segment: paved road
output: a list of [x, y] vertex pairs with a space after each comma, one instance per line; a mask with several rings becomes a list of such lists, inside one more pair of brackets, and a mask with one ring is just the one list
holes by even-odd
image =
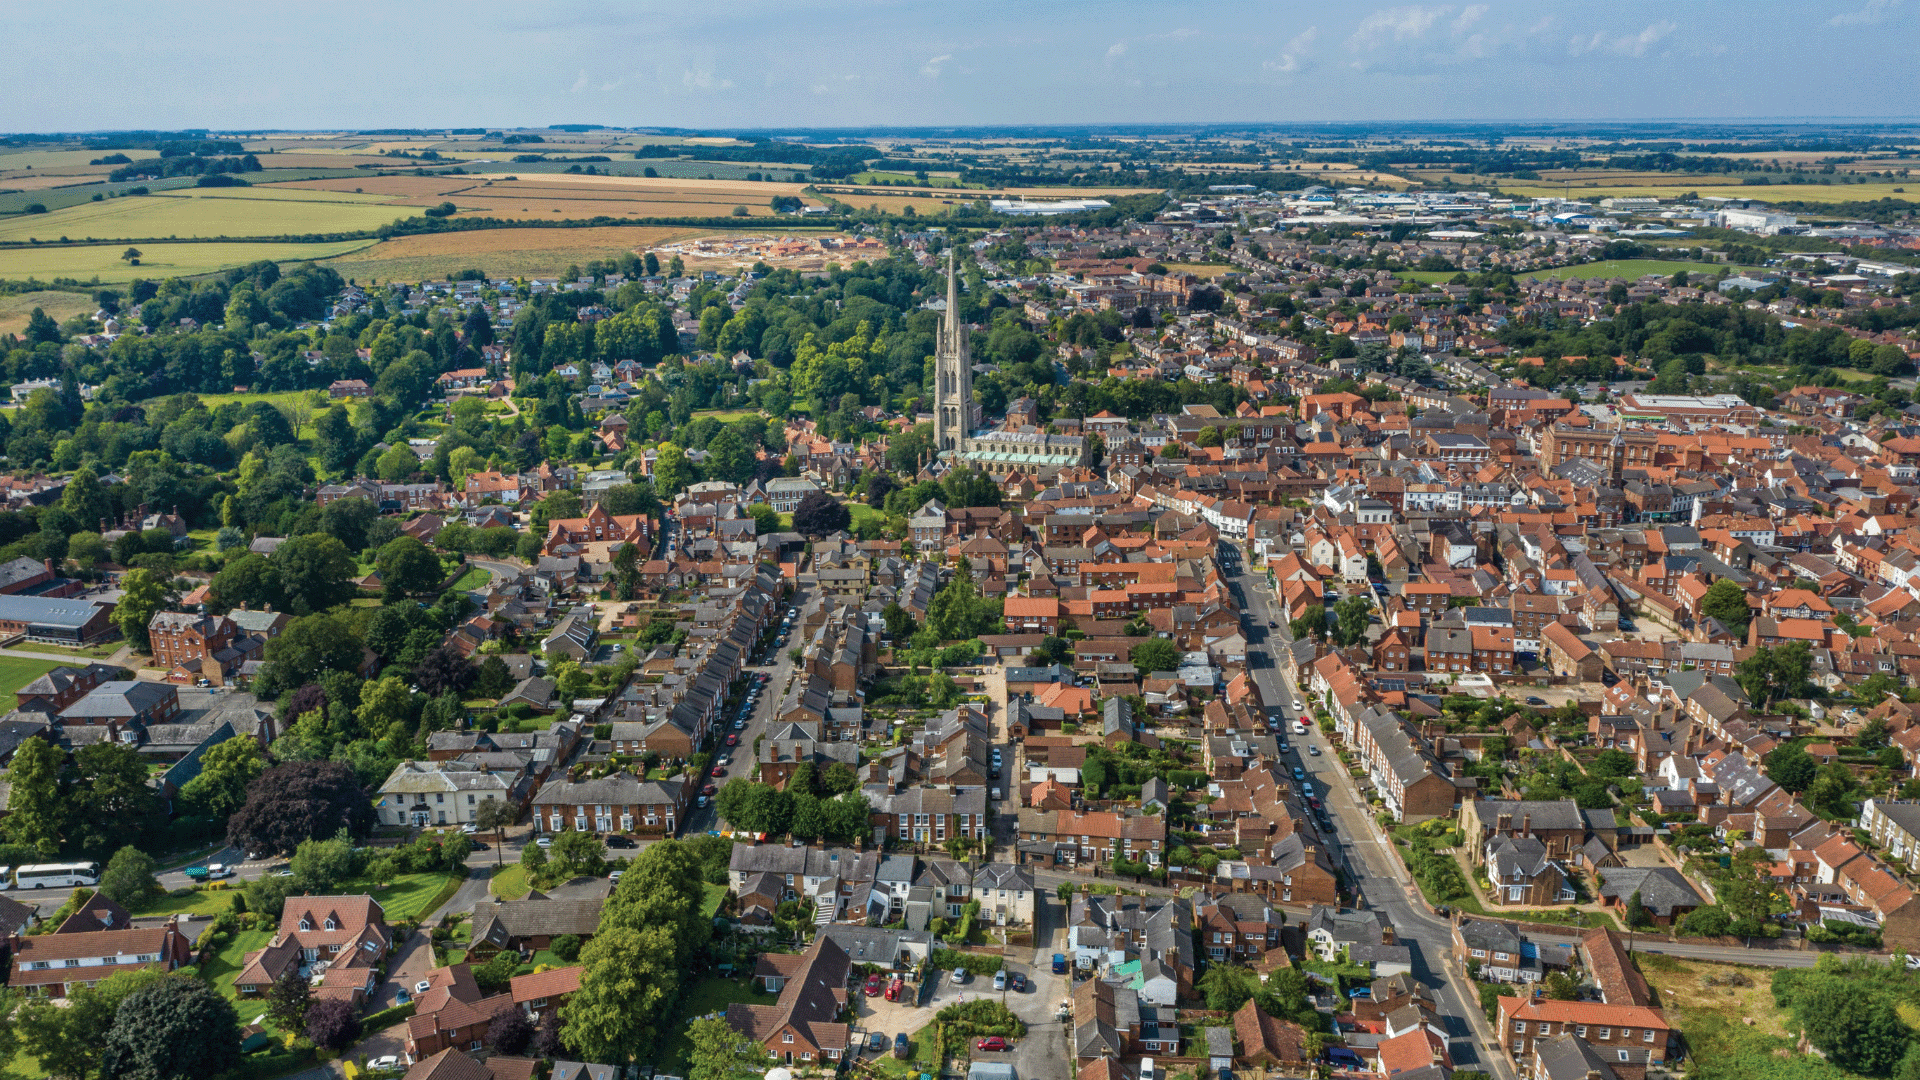
[[[723, 726], [720, 753], [732, 755], [732, 762], [723, 776], [708, 780], [718, 788], [734, 777], [748, 778], [752, 776], [755, 761], [754, 740], [768, 729], [796, 667], [788, 654], [801, 644], [796, 631], [788, 634], [785, 644], [774, 648], [772, 662], [764, 665], [749, 665], [746, 669], [748, 675], [764, 672], [770, 676], [762, 688], [758, 702], [742, 728], [736, 730], [733, 725], [738, 722], [738, 710], [724, 714], [718, 722]], [[708, 806], [695, 808], [689, 816], [684, 835], [695, 835], [720, 828], [723, 824], [710, 800]], [[807, 601], [809, 591], [803, 586], [797, 586], [788, 609], [797, 613]], [[724, 745], [726, 735], [737, 735], [739, 743], [730, 747]]]
[[[1487, 1052], [1482, 1041], [1493, 1033], [1478, 1030], [1484, 1023], [1476, 992], [1459, 973], [1449, 971], [1450, 925], [1413, 900], [1413, 886], [1395, 873], [1404, 873], [1394, 852], [1385, 849], [1364, 804], [1356, 800], [1347, 784], [1334, 781], [1339, 761], [1309, 718], [1310, 734], [1304, 738], [1290, 735], [1296, 760], [1305, 770], [1317, 796], [1323, 800], [1334, 826], [1326, 844], [1361, 897], [1360, 904], [1377, 912], [1384, 924], [1394, 927], [1397, 940], [1411, 949], [1415, 977], [1435, 988], [1458, 1068], [1487, 1071], [1500, 1080], [1511, 1080], [1513, 1074], [1503, 1055]], [[1269, 620], [1280, 621], [1282, 612], [1265, 586], [1265, 573], [1248, 574], [1244, 555], [1229, 547], [1222, 566], [1248, 617], [1248, 667], [1264, 701], [1279, 708], [1290, 721], [1299, 715], [1291, 703], [1298, 694], [1274, 663]], [[1317, 757], [1300, 753], [1305, 744], [1318, 745], [1323, 753]]]

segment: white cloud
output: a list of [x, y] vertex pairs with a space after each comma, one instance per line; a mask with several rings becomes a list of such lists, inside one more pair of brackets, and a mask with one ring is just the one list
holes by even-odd
[[1263, 62], [1263, 68], [1268, 71], [1279, 73], [1291, 73], [1300, 70], [1305, 62], [1305, 51], [1317, 37], [1318, 29], [1315, 25], [1295, 36], [1286, 43], [1280, 57]]
[[953, 56], [949, 54], [944, 54], [928, 60], [921, 70], [924, 75], [930, 78], [938, 78], [942, 72], [942, 66], [953, 60]]
[[1452, 31], [1457, 34], [1464, 31], [1479, 21], [1489, 11], [1489, 6], [1485, 4], [1472, 4], [1463, 9], [1462, 13], [1452, 24]]
[[1676, 30], [1678, 25], [1667, 19], [1648, 26], [1638, 33], [1611, 38], [1604, 30], [1588, 36], [1576, 36], [1569, 42], [1569, 53], [1575, 56], [1604, 50], [1621, 56], [1642, 57], [1653, 46]]
[[580, 70], [577, 78], [571, 88], [570, 92], [578, 93], [586, 90], [589, 84], [589, 79], [587, 71], [584, 68]]
[[687, 69], [683, 75], [683, 85], [690, 89], [701, 90], [711, 90], [731, 88], [733, 84], [730, 80], [718, 78], [709, 70], [699, 70]]
[[1105, 59], [1109, 62], [1114, 61], [1124, 56], [1128, 50], [1128, 44], [1123, 41], [1114, 43], [1106, 52]]
[[1376, 11], [1362, 20], [1347, 42], [1349, 49], [1375, 49], [1391, 41], [1404, 41], [1421, 38], [1439, 19], [1453, 11], [1451, 6], [1424, 7], [1415, 5]]
[[1859, 25], [1877, 23], [1893, 8], [1899, 5], [1900, 0], [1867, 0], [1866, 6], [1859, 11], [1839, 14], [1829, 19], [1828, 24], [1834, 26]]
[[1157, 36], [1178, 40], [1194, 37], [1200, 34], [1199, 30], [1191, 28], [1181, 28]]

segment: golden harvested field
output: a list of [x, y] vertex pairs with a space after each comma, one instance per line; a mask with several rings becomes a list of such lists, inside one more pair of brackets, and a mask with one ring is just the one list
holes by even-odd
[[337, 196], [323, 201], [318, 193], [298, 192], [281, 193], [282, 197], [248, 188], [187, 189], [148, 196], [84, 203], [47, 213], [0, 220], [0, 240], [57, 239], [141, 239], [185, 237], [268, 237], [371, 229], [419, 213], [415, 206], [357, 203]]
[[599, 227], [571, 229], [506, 229], [400, 237], [369, 246], [326, 263], [345, 276], [360, 279], [417, 281], [475, 267], [491, 276], [553, 276], [572, 266], [613, 257], [700, 234], [703, 230], [660, 227]]
[[333, 150], [314, 149], [285, 151], [258, 155], [264, 169], [343, 169], [366, 165], [391, 168], [412, 167], [417, 164], [430, 164], [434, 163], [401, 162], [395, 159], [371, 155], [355, 155]]
[[12, 191], [37, 191], [76, 186], [86, 183], [104, 184], [108, 171], [104, 166], [93, 173], [76, 174], [52, 171], [36, 171], [0, 174], [0, 189]]
[[372, 244], [371, 240], [354, 240], [329, 243], [141, 243], [141, 265], [136, 267], [120, 259], [124, 244], [0, 249], [0, 279], [14, 279], [68, 277], [89, 282], [97, 275], [103, 283], [120, 283], [139, 278], [158, 279], [209, 273], [267, 258], [284, 263], [330, 258]]
[[[463, 213], [513, 220], [561, 220], [603, 217], [624, 218], [687, 217], [730, 217], [736, 206], [745, 206], [748, 216], [771, 216], [774, 212], [767, 202], [751, 202], [729, 197], [660, 196], [644, 199], [614, 198], [543, 198], [526, 195], [497, 195], [485, 190], [458, 193], [452, 199]], [[432, 205], [432, 201], [416, 200], [422, 205]]]
[[[1646, 196], [1673, 198], [1683, 191], [1692, 191], [1703, 197], [1716, 196], [1774, 202], [1799, 201], [1833, 203], [1893, 198], [1920, 201], [1920, 179], [1898, 183], [1836, 184], [1711, 185], [1700, 183], [1678, 185], [1614, 184], [1595, 182], [1577, 183], [1570, 189], [1584, 198], [1615, 196]], [[1569, 191], [1564, 186], [1525, 182], [1497, 181], [1502, 193], [1518, 197], [1561, 196]], [[1486, 178], [1463, 178], [1463, 182], [1487, 183]]]
[[1237, 269], [1231, 265], [1221, 264], [1181, 263], [1166, 263], [1168, 270], [1177, 273], [1186, 273], [1211, 280], [1218, 278], [1229, 272], [1233, 272]]
[[36, 171], [44, 169], [83, 169], [92, 168], [106, 171], [119, 166], [89, 166], [90, 161], [116, 153], [122, 154], [135, 160], [159, 157], [157, 150], [96, 150], [47, 150], [25, 149], [0, 153], [0, 170], [21, 170], [30, 165]]
[[491, 180], [495, 189], [525, 187], [578, 189], [583, 197], [604, 193], [605, 189], [622, 189], [634, 196], [649, 197], [656, 195], [697, 195], [726, 196], [738, 201], [744, 197], [755, 197], [763, 203], [775, 195], [798, 195], [806, 185], [783, 182], [764, 182], [741, 180], [714, 180], [661, 177], [654, 178], [557, 173], [551, 174], [528, 174], [525, 178], [510, 180], [505, 178], [517, 175], [509, 168], [495, 173], [478, 174], [481, 182]]
[[1772, 970], [1676, 959], [1663, 954], [1637, 953], [1643, 976], [1656, 991], [1660, 1007], [1677, 1012], [1683, 1029], [1712, 1016], [1732, 1026], [1776, 1037], [1786, 1036], [1785, 1013], [1774, 1004], [1771, 991]]
[[33, 310], [38, 307], [58, 322], [63, 322], [76, 315], [90, 315], [98, 308], [88, 294], [58, 291], [38, 291], [0, 297], [0, 335], [15, 334], [23, 331]]
[[394, 175], [294, 181], [274, 184], [268, 190], [281, 191], [309, 191], [359, 193], [389, 197], [395, 201], [440, 196], [477, 187], [473, 178], [465, 176], [430, 176]]

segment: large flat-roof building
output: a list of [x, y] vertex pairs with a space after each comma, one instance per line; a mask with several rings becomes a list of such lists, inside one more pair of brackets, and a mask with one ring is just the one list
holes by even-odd
[[114, 607], [112, 603], [100, 600], [48, 599], [34, 596], [0, 595], [0, 639], [23, 635], [27, 640], [65, 645], [90, 644], [109, 637], [115, 629], [109, 617]]

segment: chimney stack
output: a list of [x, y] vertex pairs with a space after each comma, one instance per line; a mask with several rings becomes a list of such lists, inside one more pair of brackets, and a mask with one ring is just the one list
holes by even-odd
[[1531, 837], [1530, 821], [1531, 817], [1530, 812], [1522, 816], [1521, 835], [1527, 837]]

